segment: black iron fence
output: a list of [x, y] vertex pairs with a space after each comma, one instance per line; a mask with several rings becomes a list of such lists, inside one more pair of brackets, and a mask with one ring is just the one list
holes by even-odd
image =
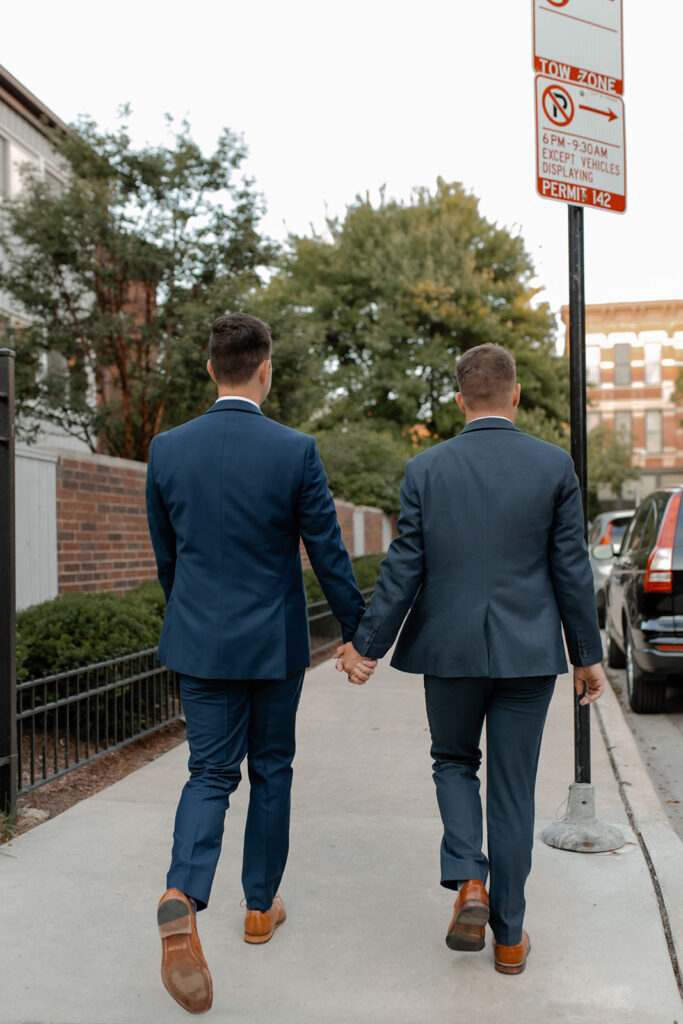
[[[177, 677], [156, 659], [157, 647], [37, 680], [17, 684], [16, 701], [18, 792], [25, 793], [74, 769], [143, 736], [180, 717], [182, 713]], [[339, 643], [339, 626], [325, 600], [308, 605], [312, 652], [320, 652]], [[362, 592], [367, 604], [372, 594], [372, 589]]]

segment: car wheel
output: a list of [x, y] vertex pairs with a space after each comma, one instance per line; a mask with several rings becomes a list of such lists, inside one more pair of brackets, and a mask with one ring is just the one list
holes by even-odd
[[605, 597], [603, 592], [599, 592], [596, 596], [596, 605], [599, 628], [604, 629], [606, 624], [605, 607]]
[[608, 636], [608, 645], [607, 662], [609, 667], [617, 669], [623, 669], [626, 663], [624, 654], [612, 638], [611, 636]]
[[633, 655], [632, 639], [627, 635], [626, 642], [626, 678], [629, 701], [632, 710], [637, 713], [653, 714], [660, 713], [664, 710], [665, 694], [665, 680], [651, 680], [646, 678], [637, 664]]

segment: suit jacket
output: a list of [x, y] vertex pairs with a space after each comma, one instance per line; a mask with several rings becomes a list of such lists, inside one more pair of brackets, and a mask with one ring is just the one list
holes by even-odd
[[201, 678], [275, 679], [303, 669], [310, 663], [309, 627], [299, 548], [301, 538], [345, 639], [350, 639], [365, 608], [341, 535], [334, 505], [314, 439], [267, 419], [255, 405], [241, 400], [221, 400], [199, 418], [155, 437], [150, 446], [146, 493], [149, 527], [167, 607], [159, 647], [159, 659], [176, 672]]
[[407, 465], [401, 492], [402, 511], [398, 521], [399, 533], [383, 562], [374, 596], [353, 640], [358, 652], [373, 658], [382, 657], [392, 645], [408, 612], [391, 664], [404, 671], [448, 677], [512, 677], [552, 675], [567, 671], [561, 631], [563, 625], [570, 658], [574, 665], [594, 664], [603, 658], [592, 576], [585, 542], [579, 485], [570, 456], [561, 449], [525, 434], [507, 420], [487, 416], [470, 422], [458, 436], [414, 458]]

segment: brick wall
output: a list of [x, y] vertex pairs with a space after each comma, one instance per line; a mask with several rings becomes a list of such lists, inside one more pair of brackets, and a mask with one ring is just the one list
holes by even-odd
[[[146, 464], [103, 456], [60, 452], [57, 467], [58, 588], [60, 593], [73, 590], [86, 591], [103, 590], [126, 591], [157, 575], [147, 524], [145, 501]], [[356, 508], [350, 503], [338, 501], [336, 507], [344, 542], [351, 556], [382, 552], [387, 546], [387, 518], [380, 510], [372, 508]], [[364, 529], [354, 545], [354, 512], [364, 517]], [[302, 544], [301, 554], [304, 568], [310, 565]]]
[[147, 525], [145, 502], [146, 464], [102, 456], [60, 454], [57, 470], [58, 578], [60, 593], [72, 590], [88, 591], [99, 590], [126, 591], [155, 576], [156, 568]]

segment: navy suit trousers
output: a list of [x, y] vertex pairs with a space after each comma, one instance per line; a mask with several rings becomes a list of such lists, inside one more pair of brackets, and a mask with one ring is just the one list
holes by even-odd
[[[433, 774], [444, 833], [441, 849], [441, 885], [452, 890], [468, 879], [480, 879], [485, 885], [490, 871], [490, 922], [496, 941], [509, 946], [521, 942], [525, 906], [524, 887], [531, 868], [535, 809], [534, 790], [543, 729], [556, 677], [507, 678], [449, 678], [425, 676], [426, 706], [432, 741]], [[487, 783], [486, 806], [488, 858], [483, 851], [483, 825], [478, 773], [482, 757], [479, 742], [485, 720], [487, 743]]]
[[264, 912], [269, 910], [285, 869], [289, 845], [290, 799], [295, 741], [295, 721], [304, 675], [301, 671], [279, 680], [214, 680], [180, 676], [181, 699], [187, 725], [190, 777], [183, 789], [176, 814], [171, 866], [167, 878], [167, 888], [176, 887], [195, 900], [200, 910], [207, 906], [220, 851], [228, 801], [241, 779], [241, 763], [247, 755], [250, 795], [244, 838], [242, 882], [248, 908]]

